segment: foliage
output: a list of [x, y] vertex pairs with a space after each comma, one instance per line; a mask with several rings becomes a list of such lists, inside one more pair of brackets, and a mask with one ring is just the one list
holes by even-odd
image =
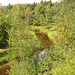
[[[10, 28], [10, 19], [9, 19], [9, 16], [7, 15], [6, 16], [4, 15], [0, 12], [0, 48], [2, 48], [3, 46], [6, 46], [7, 43], [7, 39], [8, 39], [8, 33], [7, 33], [7, 30]], [[2, 45], [4, 45], [2, 46]]]
[[[3, 43], [7, 44], [8, 42], [8, 46], [7, 51], [8, 55], [3, 53], [1, 53], [1, 62], [5, 61], [9, 61], [10, 62], [11, 70], [10, 75], [74, 75], [75, 73], [74, 71], [75, 67], [75, 31], [75, 1], [73, 0], [62, 0], [62, 1], [58, 3], [58, 2], [52, 4], [51, 0], [49, 1], [42, 1], [39, 3], [27, 4], [19, 4], [13, 5], [13, 8], [10, 4], [8, 7], [4, 7], [4, 8], [8, 8], [8, 11], [6, 12], [7, 9], [4, 10], [6, 13], [7, 14], [0, 12], [0, 41], [1, 45]], [[51, 46], [49, 50], [45, 49], [44, 50], [46, 51], [47, 55], [47, 59], [43, 61], [39, 61], [39, 53], [40, 53], [42, 48], [38, 41], [38, 40], [33, 31], [30, 30], [39, 30], [48, 33], [48, 36], [53, 40], [55, 44], [52, 46]]]
[[30, 15], [31, 17], [31, 12], [29, 8], [26, 8], [25, 13], [25, 18], [29, 23]]

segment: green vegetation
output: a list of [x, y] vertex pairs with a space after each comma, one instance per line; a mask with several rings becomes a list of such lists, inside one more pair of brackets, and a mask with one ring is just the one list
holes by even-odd
[[[73, 0], [61, 0], [61, 2], [52, 3], [51, 0], [46, 2], [42, 0], [39, 4], [35, 3], [35, 2], [32, 4], [19, 4], [13, 5], [9, 4], [8, 6], [2, 6], [2, 8], [0, 10], [0, 49], [1, 47], [0, 54], [0, 65], [2, 65], [5, 63], [10, 62], [11, 70], [11, 72], [9, 72], [9, 75], [75, 75], [75, 38], [75, 1]], [[39, 57], [39, 53], [43, 50], [43, 48], [40, 44], [38, 39], [37, 38], [35, 34], [32, 30], [39, 30], [46, 33], [50, 38], [51, 39], [52, 39], [54, 43], [51, 47], [50, 45], [50, 49], [44, 49], [47, 56], [46, 60], [42, 61], [38, 61]], [[2, 48], [7, 48], [3, 50]]]

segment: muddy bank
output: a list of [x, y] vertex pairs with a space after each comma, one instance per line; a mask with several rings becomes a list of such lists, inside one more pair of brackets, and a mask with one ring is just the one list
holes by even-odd
[[50, 47], [53, 43], [53, 40], [50, 38], [49, 37], [47, 33], [45, 32], [43, 32], [39, 30], [32, 30], [30, 31], [34, 31], [37, 38], [39, 42], [43, 47], [43, 48], [50, 49]]
[[10, 75], [7, 73], [7, 69], [9, 72], [11, 67], [8, 65], [10, 65], [8, 62], [7, 64], [0, 66], [0, 75]]

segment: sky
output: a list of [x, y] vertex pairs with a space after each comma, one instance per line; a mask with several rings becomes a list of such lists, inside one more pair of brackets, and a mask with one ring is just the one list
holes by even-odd
[[[31, 4], [35, 2], [40, 3], [42, 1], [40, 0], [0, 0], [0, 2], [2, 5], [3, 6], [7, 6], [9, 3], [14, 5], [15, 4], [19, 3], [19, 4], [23, 3], [22, 4], [28, 3], [32, 3]], [[57, 1], [60, 1], [58, 0], [51, 0], [53, 3]], [[50, 1], [48, 0], [42, 0], [45, 1]]]

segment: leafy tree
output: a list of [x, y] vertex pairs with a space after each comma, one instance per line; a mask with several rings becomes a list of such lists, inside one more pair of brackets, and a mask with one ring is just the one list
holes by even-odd
[[2, 10], [2, 4], [0, 2], [0, 10]]
[[42, 14], [44, 15], [45, 11], [45, 9], [42, 4], [37, 4], [37, 5], [34, 10], [35, 14], [35, 16], [39, 16], [37, 15]]
[[46, 8], [45, 15], [47, 24], [48, 23], [52, 23], [53, 22], [53, 18], [54, 14], [53, 7], [52, 9], [50, 5], [47, 5]]
[[[34, 13], [33, 16], [33, 25], [40, 25], [42, 23], [39, 23], [39, 19], [42, 20], [40, 19], [42, 15], [44, 17], [42, 17], [44, 20], [45, 14], [45, 6], [44, 8], [42, 4], [37, 4], [37, 5], [34, 10], [33, 13]], [[40, 15], [41, 15], [41, 16], [40, 17]]]
[[[11, 24], [12, 27], [10, 28], [8, 34], [9, 32], [9, 40], [8, 41], [9, 47], [7, 52], [10, 57], [11, 55], [11, 58], [9, 59], [11, 63], [11, 66], [13, 66], [11, 69], [12, 73], [10, 73], [10, 75], [15, 74], [16, 75], [20, 74], [24, 75], [25, 74], [29, 74], [27, 75], [31, 74], [31, 72], [33, 72], [33, 71], [35, 72], [35, 71], [36, 70], [31, 67], [35, 65], [31, 64], [32, 62], [32, 56], [33, 52], [34, 52], [39, 49], [40, 49], [40, 46], [36, 38], [34, 38], [34, 36], [30, 30], [29, 31], [29, 26], [26, 24], [29, 24], [24, 21], [26, 20], [22, 20], [21, 15], [23, 14], [19, 13], [21, 12], [15, 11], [11, 17], [12, 20], [10, 21], [12, 21]], [[30, 72], [29, 72], [30, 70], [34, 70], [32, 71]], [[33, 75], [35, 75], [35, 74], [34, 72]], [[17, 69], [15, 68], [18, 67]], [[14, 66], [13, 64], [14, 62]]]
[[0, 13], [0, 48], [4, 46], [5, 47], [7, 45], [8, 35], [7, 31], [10, 27], [10, 20], [7, 14], [5, 17], [2, 13], [1, 11]]
[[37, 3], [34, 2], [31, 6], [31, 7], [32, 12], [35, 8], [37, 4]]
[[7, 6], [3, 6], [2, 10], [2, 14], [3, 13], [6, 15], [8, 11], [12, 9], [13, 7], [14, 6], [9, 3]]
[[7, 6], [8, 10], [12, 9], [13, 7], [14, 6], [9, 3]]
[[25, 11], [25, 18], [29, 23], [30, 15], [31, 17], [31, 12], [29, 8], [27, 7]]

